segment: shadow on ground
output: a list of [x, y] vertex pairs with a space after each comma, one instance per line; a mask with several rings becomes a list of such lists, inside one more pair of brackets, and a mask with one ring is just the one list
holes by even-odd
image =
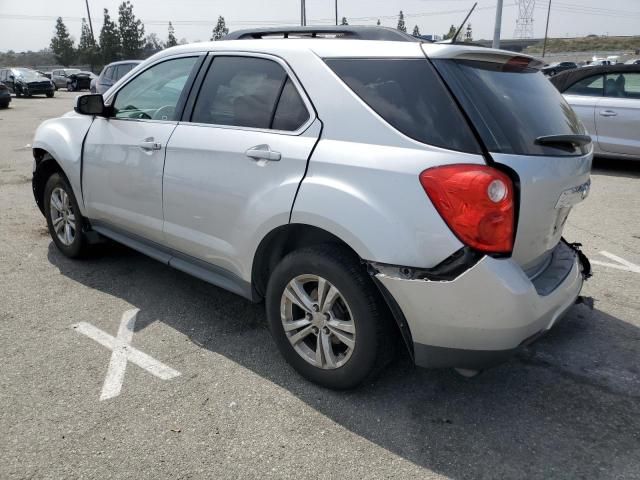
[[611, 159], [599, 157], [594, 158], [592, 173], [596, 174], [618, 177], [636, 178], [640, 178], [640, 161], [636, 160], [631, 160]]
[[123, 299], [141, 310], [136, 328], [141, 330], [153, 322], [160, 321], [186, 335], [200, 347], [222, 355], [287, 390], [324, 415], [358, 435], [414, 463], [451, 478], [640, 478], [640, 331], [631, 324], [585, 306], [574, 306], [563, 323], [533, 346], [504, 365], [488, 371], [473, 380], [465, 380], [448, 371], [427, 371], [414, 368], [405, 357], [389, 367], [378, 381], [352, 392], [332, 392], [303, 381], [280, 357], [268, 333], [262, 305], [254, 305], [241, 298], [190, 277], [120, 246], [109, 249], [99, 257], [77, 262], [65, 258], [50, 244], [48, 258], [62, 273], [76, 282]]

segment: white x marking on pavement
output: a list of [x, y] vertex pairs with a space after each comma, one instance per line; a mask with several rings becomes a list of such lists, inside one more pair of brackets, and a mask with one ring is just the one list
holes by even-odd
[[86, 322], [81, 322], [71, 326], [77, 331], [87, 336], [112, 351], [110, 362], [100, 397], [101, 401], [115, 397], [120, 394], [128, 360], [161, 379], [166, 380], [179, 376], [181, 372], [177, 371], [130, 345], [133, 336], [136, 319], [139, 309], [124, 311], [116, 338]]
[[598, 265], [620, 270], [636, 273], [640, 273], [640, 266], [632, 263], [624, 259], [609, 252], [605, 251], [601, 251], [600, 254], [612, 260], [617, 263], [604, 262], [596, 260], [591, 260], [592, 264]]

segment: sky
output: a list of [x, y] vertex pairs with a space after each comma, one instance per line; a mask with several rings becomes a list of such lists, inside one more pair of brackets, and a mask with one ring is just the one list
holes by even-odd
[[[224, 16], [230, 29], [300, 24], [300, 0], [132, 0], [134, 12], [145, 24], [145, 33], [156, 33], [162, 41], [166, 39], [168, 22], [172, 21], [178, 38], [184, 38], [191, 42], [208, 40], [219, 15]], [[0, 0], [0, 51], [38, 50], [47, 47], [54, 33], [55, 19], [61, 15], [76, 42], [80, 35], [81, 18], [87, 16], [85, 0]], [[382, 25], [396, 27], [399, 10], [403, 10], [408, 31], [418, 24], [422, 34], [445, 34], [451, 24], [459, 25], [475, 0], [338, 0], [339, 17], [346, 16], [350, 24], [374, 25], [379, 17]], [[552, 0], [549, 32], [550, 36], [617, 35], [640, 35], [640, 0]], [[495, 20], [496, 0], [478, 0], [478, 7], [470, 19], [474, 39], [492, 39]], [[333, 0], [307, 0], [307, 24], [312, 25], [333, 24], [335, 16]], [[121, 0], [88, 0], [96, 38], [102, 25], [103, 9], [108, 8], [112, 18], [117, 16], [117, 7]], [[504, 0], [501, 38], [513, 38], [518, 14], [518, 0]], [[548, 0], [536, 0], [533, 19], [534, 37], [544, 37]]]

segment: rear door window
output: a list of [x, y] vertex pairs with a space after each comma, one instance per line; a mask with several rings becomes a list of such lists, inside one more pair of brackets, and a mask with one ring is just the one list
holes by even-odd
[[604, 75], [597, 75], [582, 79], [572, 85], [563, 92], [566, 94], [572, 95], [593, 96], [603, 96], [604, 80]]
[[279, 100], [273, 119], [272, 128], [276, 130], [290, 131], [294, 131], [301, 127], [309, 118], [309, 113], [304, 103], [291, 79], [287, 79]]
[[[214, 59], [204, 80], [194, 107], [191, 121], [198, 123], [267, 129], [271, 127], [277, 103], [288, 76], [281, 66], [274, 61], [262, 58], [221, 56]], [[283, 124], [287, 123], [282, 111], [279, 122]]]
[[606, 75], [605, 96], [616, 98], [629, 98], [640, 99], [640, 73], [615, 73]]
[[427, 59], [394, 59], [358, 58], [356, 59], [327, 59], [326, 63], [358, 96], [389, 124], [405, 135], [420, 142], [449, 149], [476, 153], [480, 152], [479, 146], [459, 109]]
[[586, 131], [576, 114], [553, 84], [538, 70], [518, 62], [497, 63], [499, 62], [438, 59], [434, 63], [464, 108], [490, 152], [525, 155], [547, 155], [556, 156], [581, 155], [587, 153], [588, 145], [569, 149], [535, 143], [538, 137], [553, 135], [585, 135]]
[[105, 80], [109, 82], [113, 82], [113, 78], [114, 72], [115, 67], [113, 66], [109, 66], [111, 67], [107, 67], [103, 76], [104, 80]]

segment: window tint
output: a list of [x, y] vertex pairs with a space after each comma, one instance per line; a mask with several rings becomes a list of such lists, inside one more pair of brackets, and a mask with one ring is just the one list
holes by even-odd
[[564, 91], [564, 94], [590, 96], [603, 96], [604, 76], [602, 75], [598, 75], [585, 78], [575, 83]]
[[115, 67], [111, 66], [109, 67], [107, 67], [103, 76], [105, 79], [109, 80], [113, 80], [114, 71]]
[[148, 69], [133, 79], [119, 90], [113, 104], [116, 118], [127, 118], [165, 120], [177, 120], [176, 113], [176, 107], [185, 84], [197, 60], [196, 56], [165, 61]]
[[606, 75], [605, 96], [609, 97], [624, 98], [631, 98], [640, 99], [640, 73], [615, 73]]
[[287, 79], [277, 107], [275, 113], [273, 121], [272, 128], [276, 130], [290, 131], [294, 131], [301, 127], [309, 118], [309, 113], [304, 103], [291, 79]]
[[586, 154], [587, 146], [579, 147], [569, 150], [565, 148], [538, 144], [534, 141], [540, 136], [559, 135], [586, 134], [585, 129], [577, 116], [560, 93], [540, 71], [510, 63], [505, 64], [492, 62], [444, 60], [434, 60], [434, 63], [464, 108], [490, 152], [526, 155], [546, 155], [561, 156]]
[[198, 123], [260, 128], [266, 129], [270, 127], [273, 113], [283, 84], [287, 78], [286, 72], [274, 61], [259, 58], [222, 56], [214, 59], [204, 80], [193, 111], [191, 121]]
[[114, 81], [120, 80], [123, 76], [131, 70], [133, 66], [132, 64], [122, 64], [115, 66], [115, 75], [113, 78]]
[[426, 59], [330, 59], [326, 62], [347, 85], [378, 114], [399, 131], [408, 136], [421, 142], [450, 149], [472, 152], [480, 152], [479, 146], [461, 113], [430, 64]]

